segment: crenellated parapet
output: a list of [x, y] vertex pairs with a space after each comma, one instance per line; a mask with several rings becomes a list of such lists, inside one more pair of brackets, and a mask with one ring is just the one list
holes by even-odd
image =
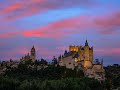
[[79, 50], [80, 50], [82, 46], [74, 46], [70, 45], [69, 47], [69, 51], [72, 52], [72, 51], [79, 52]]

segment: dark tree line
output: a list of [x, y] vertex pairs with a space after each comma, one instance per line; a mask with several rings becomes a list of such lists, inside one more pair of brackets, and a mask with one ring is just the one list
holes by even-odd
[[[64, 67], [56, 66], [55, 63], [54, 63], [50, 65], [49, 64], [47, 68], [41, 68], [40, 70], [28, 68], [28, 65], [31, 64], [33, 64], [29, 61], [24, 64], [19, 64], [18, 68], [14, 68], [8, 69], [4, 75], [5, 76], [0, 76], [0, 90], [69, 90], [67, 89], [72, 90], [102, 90], [101, 83], [94, 79], [85, 78], [82, 70], [76, 70], [67, 69]], [[44, 65], [42, 64], [46, 65], [45, 61], [43, 60], [39, 61], [34, 63], [36, 64], [34, 65]]]
[[112, 65], [110, 65], [106, 67], [105, 68], [105, 73], [106, 77], [105, 75], [106, 79], [106, 85], [108, 89], [112, 88], [116, 88], [120, 87], [120, 65], [116, 64]]
[[[84, 77], [84, 74], [82, 70], [75, 69], [75, 70], [68, 69], [64, 67], [59, 67], [61, 66], [57, 65], [57, 59], [54, 57], [52, 61], [52, 64], [48, 65], [47, 61], [43, 59], [39, 60], [36, 60], [35, 63], [32, 63], [32, 62], [28, 60], [25, 64], [21, 63], [19, 64], [18, 68], [13, 68], [7, 67], [8, 69], [4, 75], [5, 76], [0, 76], [0, 90], [103, 90], [108, 89], [106, 90], [111, 90], [111, 88], [118, 88], [120, 85], [120, 66], [118, 65], [114, 65], [105, 67], [106, 79], [104, 82], [100, 82], [94, 79], [92, 79]], [[28, 68], [29, 65], [33, 65], [36, 66], [40, 65], [42, 66], [46, 65], [49, 66], [45, 68], [41, 68], [40, 70], [38, 70], [35, 68]]]
[[21, 81], [20, 81], [16, 79], [11, 79], [13, 78], [9, 79], [8, 77], [3, 77], [5, 78], [0, 78], [0, 90], [104, 90], [101, 88], [101, 84], [96, 80], [87, 78], [69, 78], [58, 80], [44, 80], [44, 81], [40, 79], [25, 80]]

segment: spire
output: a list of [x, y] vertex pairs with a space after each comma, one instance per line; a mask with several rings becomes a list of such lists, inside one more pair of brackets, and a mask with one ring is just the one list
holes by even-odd
[[65, 50], [64, 55], [65, 57], [67, 54], [67, 50]]
[[62, 56], [61, 55], [57, 58], [60, 59], [61, 59]]
[[85, 46], [89, 46], [88, 43], [88, 41], [86, 39]]
[[33, 49], [35, 49], [34, 44], [32, 48]]
[[31, 50], [31, 51], [35, 51], [35, 49], [34, 44]]

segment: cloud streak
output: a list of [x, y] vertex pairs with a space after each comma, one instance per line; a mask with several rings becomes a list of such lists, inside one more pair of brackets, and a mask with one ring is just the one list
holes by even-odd
[[1, 15], [4, 15], [4, 19], [7, 21], [16, 20], [24, 17], [33, 15], [49, 11], [49, 10], [62, 9], [72, 7], [77, 7], [79, 6], [84, 7], [82, 6], [87, 7], [91, 8], [89, 7], [94, 6], [97, 4], [98, 6], [98, 2], [86, 0], [61, 0], [58, 1], [54, 0], [29, 0], [29, 2], [26, 0], [17, 0], [9, 2], [8, 0], [6, 2], [8, 2], [7, 6], [5, 2], [3, 2], [2, 1], [3, 6], [2, 4], [3, 7], [1, 7], [1, 12], [0, 10]]
[[58, 38], [65, 37], [65, 36], [77, 33], [87, 33], [87, 29], [97, 29], [95, 30], [99, 32], [97, 33], [103, 34], [101, 35], [112, 34], [119, 30], [118, 29], [114, 30], [116, 28], [120, 28], [120, 20], [119, 15], [120, 17], [120, 12], [116, 12], [110, 15], [108, 14], [109, 15], [104, 15], [104, 17], [102, 16], [93, 17], [87, 16], [80, 16], [66, 19], [51, 23], [47, 25], [36, 29], [24, 31], [18, 32], [12, 32], [4, 33], [0, 34], [0, 38], [10, 37], [14, 37], [15, 36], [21, 35], [25, 37], [43, 37]]

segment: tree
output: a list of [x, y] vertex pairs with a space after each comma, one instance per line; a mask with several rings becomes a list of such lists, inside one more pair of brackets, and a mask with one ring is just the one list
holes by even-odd
[[57, 60], [57, 59], [54, 55], [53, 57], [52, 64], [55, 65], [58, 63]]
[[41, 58], [40, 64], [47, 65], [48, 63], [45, 59]]

